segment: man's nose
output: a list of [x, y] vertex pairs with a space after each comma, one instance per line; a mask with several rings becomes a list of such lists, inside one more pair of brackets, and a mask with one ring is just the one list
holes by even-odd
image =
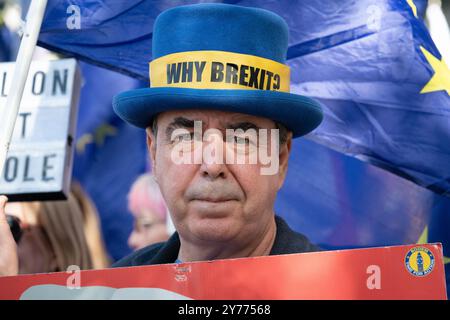
[[226, 165], [224, 164], [208, 164], [204, 162], [203, 162], [200, 169], [203, 177], [213, 179], [222, 178], [226, 178]]
[[227, 174], [227, 167], [225, 161], [225, 148], [222, 135], [220, 134], [210, 134], [205, 140], [203, 144], [203, 154], [202, 163], [200, 169], [203, 176], [213, 179], [222, 178], [226, 178]]

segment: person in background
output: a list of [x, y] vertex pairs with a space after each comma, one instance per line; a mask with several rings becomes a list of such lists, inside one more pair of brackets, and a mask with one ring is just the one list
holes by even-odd
[[133, 184], [128, 195], [128, 207], [134, 218], [134, 228], [128, 239], [128, 244], [133, 250], [137, 250], [152, 244], [165, 241], [169, 238], [167, 227], [167, 207], [160, 191], [159, 187], [154, 178], [149, 172], [140, 176]]
[[71, 265], [77, 265], [81, 270], [107, 268], [110, 264], [101, 236], [96, 209], [89, 198], [78, 184], [73, 183], [71, 192], [66, 201], [18, 202], [6, 203], [5, 213], [19, 218], [22, 231], [22, 235], [17, 245], [17, 249], [19, 265], [19, 274], [25, 274], [42, 273], [64, 271]]

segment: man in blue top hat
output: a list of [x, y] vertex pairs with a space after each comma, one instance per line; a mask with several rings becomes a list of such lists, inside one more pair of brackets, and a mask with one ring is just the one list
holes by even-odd
[[126, 266], [207, 260], [305, 252], [320, 250], [304, 236], [291, 230], [283, 220], [274, 213], [275, 198], [285, 179], [292, 139], [307, 134], [319, 125], [322, 119], [322, 111], [318, 102], [307, 97], [289, 93], [290, 72], [285, 63], [288, 41], [288, 27], [281, 17], [267, 10], [222, 4], [198, 4], [173, 8], [159, 15], [155, 22], [153, 36], [153, 60], [150, 64], [150, 87], [121, 93], [115, 97], [113, 104], [115, 112], [124, 120], [147, 131], [147, 140], [152, 162], [152, 169], [165, 199], [177, 231], [167, 242], [147, 247], [117, 262], [114, 266]]
[[[153, 60], [150, 64], [150, 87], [121, 93], [114, 98], [113, 106], [116, 113], [128, 123], [146, 129], [153, 173], [161, 189], [177, 231], [168, 241], [144, 248], [117, 262], [114, 266], [130, 266], [307, 252], [320, 250], [304, 236], [291, 230], [285, 222], [274, 213], [275, 198], [285, 179], [292, 139], [305, 135], [318, 126], [323, 119], [320, 103], [307, 97], [289, 93], [291, 71], [285, 63], [288, 41], [288, 28], [283, 18], [266, 10], [223, 4], [198, 4], [172, 8], [159, 15], [155, 22], [153, 36]], [[3, 249], [0, 259], [0, 274], [13, 274], [16, 268], [13, 264], [14, 256]], [[13, 248], [12, 237], [0, 232], [0, 246]], [[7, 229], [2, 209], [5, 199], [1, 198], [0, 210], [0, 231]]]

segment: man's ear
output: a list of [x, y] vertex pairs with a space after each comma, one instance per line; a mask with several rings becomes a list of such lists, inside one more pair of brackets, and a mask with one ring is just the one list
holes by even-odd
[[153, 172], [155, 172], [156, 164], [156, 143], [157, 143], [155, 135], [153, 133], [152, 129], [149, 127], [147, 127], [146, 130], [146, 137], [147, 145], [151, 161], [152, 171]]
[[283, 184], [287, 173], [289, 156], [291, 151], [292, 143], [292, 138], [293, 134], [290, 130], [287, 134], [287, 138], [285, 142], [281, 146], [280, 144], [279, 165], [279, 185], [278, 187], [280, 190]]

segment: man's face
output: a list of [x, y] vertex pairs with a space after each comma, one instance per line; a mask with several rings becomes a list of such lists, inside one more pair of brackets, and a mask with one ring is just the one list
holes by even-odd
[[[273, 207], [277, 191], [281, 188], [286, 173], [291, 141], [291, 133], [289, 133], [287, 142], [279, 147], [275, 155], [279, 164], [276, 173], [269, 175], [261, 174], [261, 167], [268, 167], [259, 161], [237, 164], [237, 156], [242, 155], [248, 160], [252, 154], [266, 148], [265, 152], [273, 152], [270, 129], [275, 129], [275, 123], [269, 119], [243, 114], [210, 110], [185, 110], [160, 113], [157, 120], [158, 131], [155, 137], [148, 128], [147, 140], [152, 159], [153, 171], [172, 216], [174, 224], [181, 237], [195, 243], [237, 241], [242, 243], [263, 233], [273, 218]], [[269, 129], [268, 139], [251, 140], [239, 134], [230, 137], [226, 129], [246, 129], [252, 128], [258, 133], [260, 129]], [[201, 121], [202, 134], [210, 133], [208, 138], [194, 135], [194, 121]], [[192, 160], [178, 165], [173, 156], [185, 155]], [[205, 150], [207, 154], [216, 156], [215, 161], [204, 161]], [[234, 163], [225, 156], [236, 155]], [[218, 161], [217, 155], [222, 152], [222, 161]], [[252, 149], [252, 145], [258, 148]]]

